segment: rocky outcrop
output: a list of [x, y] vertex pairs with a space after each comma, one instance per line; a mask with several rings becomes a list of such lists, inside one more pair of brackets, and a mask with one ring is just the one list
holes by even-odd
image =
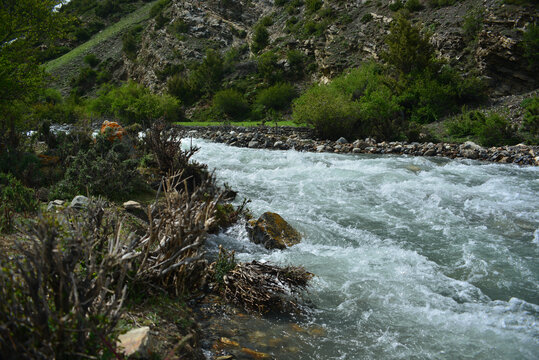
[[263, 245], [268, 249], [284, 249], [299, 243], [301, 240], [301, 235], [278, 214], [270, 212], [263, 213], [258, 220], [251, 220], [247, 226], [247, 229], [249, 237], [254, 243]]
[[463, 144], [448, 143], [390, 142], [376, 142], [373, 138], [359, 139], [351, 143], [339, 143], [327, 140], [317, 140], [310, 129], [258, 127], [260, 128], [221, 127], [205, 128], [187, 128], [189, 136], [202, 138], [239, 147], [245, 147], [282, 150], [293, 149], [299, 151], [340, 153], [347, 154], [386, 154], [399, 155], [456, 158], [462, 158], [503, 163], [512, 163], [523, 165], [539, 166], [539, 146], [531, 146], [520, 144], [513, 146], [508, 146], [484, 148], [472, 142], [467, 142]]

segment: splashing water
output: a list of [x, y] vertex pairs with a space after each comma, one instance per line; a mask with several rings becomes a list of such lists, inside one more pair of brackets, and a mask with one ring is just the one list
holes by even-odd
[[[539, 168], [419, 157], [322, 154], [235, 148], [196, 139], [192, 142], [201, 148], [195, 159], [215, 169], [218, 180], [227, 183], [242, 196], [252, 200], [249, 206], [256, 218], [266, 211], [278, 212], [305, 236], [302, 243], [284, 251], [270, 251], [249, 242], [243, 226], [238, 225], [210, 239], [210, 244], [221, 244], [236, 251], [239, 261], [264, 260], [283, 265], [301, 265], [316, 275], [310, 287], [308, 296], [313, 308], [303, 325], [324, 328], [324, 336], [312, 337], [299, 332], [293, 341], [297, 351], [291, 355], [275, 347], [267, 352], [280, 359], [537, 359], [539, 352]], [[279, 321], [265, 320], [265, 326], [284, 336], [292, 335], [280, 327]]]

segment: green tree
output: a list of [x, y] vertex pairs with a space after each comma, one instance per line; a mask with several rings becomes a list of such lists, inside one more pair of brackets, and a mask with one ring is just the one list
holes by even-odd
[[36, 58], [39, 52], [39, 45], [45, 43], [61, 33], [67, 20], [61, 13], [54, 10], [56, 6], [61, 4], [62, 0], [3, 0], [0, 9], [0, 111], [0, 137], [5, 137], [9, 145], [13, 147], [17, 145], [16, 127], [21, 127], [21, 114], [28, 108], [27, 104], [34, 100], [43, 84], [45, 75]]
[[382, 54], [383, 59], [403, 73], [407, 74], [413, 72], [420, 72], [434, 63], [434, 50], [429, 41], [429, 37], [421, 33], [421, 29], [411, 24], [402, 13], [393, 20], [391, 27], [390, 33], [385, 40], [389, 50]]

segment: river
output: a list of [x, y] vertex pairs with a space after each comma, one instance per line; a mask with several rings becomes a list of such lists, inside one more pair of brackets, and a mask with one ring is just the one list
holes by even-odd
[[[270, 251], [249, 242], [241, 224], [209, 239], [210, 252], [219, 244], [235, 250], [239, 261], [261, 260], [283, 265], [300, 265], [315, 274], [306, 297], [310, 305], [306, 315], [297, 319], [297, 331], [290, 330], [281, 318], [260, 319], [256, 330], [286, 338], [285, 343], [269, 346], [266, 338], [258, 350], [266, 352], [278, 359], [538, 359], [539, 353], [539, 168], [424, 157], [350, 155], [246, 149], [194, 139], [193, 143], [201, 148], [194, 158], [215, 170], [218, 181], [227, 183], [243, 197], [251, 199], [249, 207], [256, 218], [266, 211], [277, 212], [304, 235], [303, 243], [282, 251]], [[237, 341], [249, 335], [239, 333]]]

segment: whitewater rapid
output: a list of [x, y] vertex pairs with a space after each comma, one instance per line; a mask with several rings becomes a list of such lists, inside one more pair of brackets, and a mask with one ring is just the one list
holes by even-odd
[[266, 211], [277, 212], [303, 234], [303, 243], [282, 251], [269, 251], [248, 241], [246, 232], [241, 224], [209, 239], [210, 250], [220, 244], [235, 250], [239, 261], [262, 260], [284, 265], [300, 265], [316, 275], [307, 294], [312, 309], [302, 321], [303, 326], [318, 326], [324, 330], [324, 337], [315, 337], [283, 331], [278, 320], [265, 320], [267, 327], [284, 336], [294, 336], [295, 353], [288, 353], [284, 347], [262, 349], [279, 359], [538, 359], [539, 352], [539, 168], [419, 157], [321, 154], [239, 148], [193, 139], [193, 144], [201, 147], [195, 158], [215, 171], [218, 181], [227, 184], [239, 193], [238, 204], [244, 197], [251, 200], [248, 206], [256, 218]]

